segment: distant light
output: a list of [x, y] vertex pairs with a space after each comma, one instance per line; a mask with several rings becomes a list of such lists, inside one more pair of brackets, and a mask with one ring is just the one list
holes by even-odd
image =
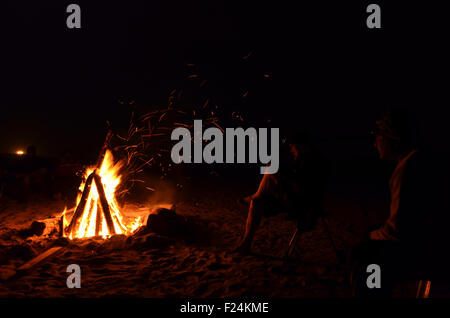
[[19, 155], [23, 155], [24, 153], [24, 151], [20, 150], [16, 151], [16, 154]]

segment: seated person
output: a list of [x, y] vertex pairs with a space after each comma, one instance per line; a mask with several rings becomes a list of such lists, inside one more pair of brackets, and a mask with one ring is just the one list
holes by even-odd
[[[412, 139], [414, 128], [407, 112], [402, 109], [386, 112], [381, 119], [376, 121], [377, 127], [375, 134], [375, 145], [381, 160], [392, 160], [397, 163], [389, 182], [390, 192], [390, 214], [386, 221], [383, 225], [369, 233], [368, 237], [354, 247], [350, 256], [349, 262], [351, 273], [351, 282], [354, 295], [366, 297], [370, 296], [381, 297], [391, 296], [394, 286], [399, 282], [422, 266], [425, 259], [424, 252], [428, 249], [431, 237], [432, 211], [427, 201], [429, 189], [433, 185], [428, 181], [426, 166], [423, 155], [413, 144]], [[368, 288], [366, 282], [368, 276], [367, 269], [368, 264], [376, 264], [380, 266], [381, 274], [381, 288]]]
[[256, 193], [247, 198], [250, 203], [244, 236], [235, 251], [245, 254], [249, 253], [255, 232], [260, 223], [263, 216], [268, 217], [281, 213], [288, 213], [288, 218], [298, 220], [299, 226], [305, 230], [309, 230], [314, 226], [317, 215], [322, 212], [323, 197], [328, 173], [328, 163], [323, 157], [312, 145], [306, 133], [302, 132], [289, 139], [282, 147], [280, 167], [276, 174], [264, 174]]

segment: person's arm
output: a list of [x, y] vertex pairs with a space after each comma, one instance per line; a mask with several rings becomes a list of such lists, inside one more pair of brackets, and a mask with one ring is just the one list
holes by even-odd
[[427, 211], [426, 203], [427, 199], [426, 194], [427, 192], [426, 187], [430, 187], [425, 178], [425, 175], [420, 166], [416, 158], [412, 157], [407, 163], [403, 177], [402, 184], [400, 191], [399, 204], [398, 208], [396, 230], [401, 241], [411, 242], [414, 241], [422, 241], [424, 238], [425, 232], [431, 211]]
[[390, 215], [384, 224], [377, 230], [373, 231], [370, 235], [371, 239], [380, 240], [409, 240], [417, 227], [418, 221], [417, 216], [418, 204], [420, 196], [417, 194], [419, 182], [415, 165], [411, 157], [402, 168], [397, 167], [392, 176], [390, 182], [391, 197], [390, 202]]

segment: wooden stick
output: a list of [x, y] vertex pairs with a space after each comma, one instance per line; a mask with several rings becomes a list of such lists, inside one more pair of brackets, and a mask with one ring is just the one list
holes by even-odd
[[66, 233], [71, 233], [71, 232], [76, 225], [76, 224], [78, 220], [81, 216], [85, 208], [86, 203], [89, 195], [93, 179], [94, 179], [95, 171], [88, 176], [88, 177], [86, 181], [80, 201], [76, 209], [72, 218], [71, 222], [67, 228]]
[[[96, 167], [97, 165], [97, 169], [100, 169], [111, 139], [113, 135], [112, 130], [108, 130], [107, 134], [106, 135], [105, 140], [101, 149], [100, 152], [97, 162]], [[97, 207], [96, 223], [96, 227], [95, 234], [97, 237], [100, 233], [102, 224], [102, 210], [103, 210], [99, 204]], [[99, 188], [100, 188], [96, 181], [97, 186], [97, 190], [100, 196]], [[101, 185], [102, 190], [103, 190], [103, 186]]]
[[102, 209], [110, 234], [116, 234], [113, 221], [111, 215], [108, 202], [106, 198], [106, 197], [101, 179], [96, 173], [94, 177], [94, 178], [100, 201]]
[[54, 247], [47, 250], [23, 265], [16, 269], [16, 271], [12, 271], [6, 275], [2, 276], [2, 280], [8, 280], [19, 277], [32, 267], [62, 249], [62, 247], [58, 246], [59, 247]]
[[88, 210], [86, 212], [88, 213], [87, 218], [86, 230], [85, 233], [87, 233], [87, 231], [89, 228], [92, 214], [95, 207], [93, 203], [93, 200], [91, 200], [89, 206], [88, 205]]
[[58, 221], [59, 230], [58, 235], [59, 237], [63, 237], [64, 235], [64, 214], [63, 214]]
[[53, 247], [47, 250], [31, 260], [26, 263], [18, 268], [18, 271], [22, 271], [30, 269], [30, 268], [43, 260], [61, 249], [63, 247], [59, 246], [57, 247]]
[[61, 237], [63, 237], [65, 233], [65, 229], [64, 225], [65, 215], [71, 213], [72, 211], [72, 218], [74, 213], [74, 212], [76, 208], [77, 207], [73, 207], [73, 208], [66, 210], [65, 213], [62, 214], [59, 221], [59, 231], [58, 235]]
[[102, 222], [102, 216], [101, 212], [102, 212], [101, 208], [97, 203], [96, 225], [95, 236], [98, 236], [100, 233]]
[[[62, 231], [68, 234], [72, 232], [75, 227], [85, 208], [86, 204], [90, 191], [93, 179], [96, 174], [96, 169], [88, 177], [86, 181], [80, 201], [74, 213], [71, 221], [68, 227]], [[99, 155], [96, 165], [97, 169], [100, 169], [108, 147], [113, 134], [111, 130], [108, 130], [107, 134]], [[105, 208], [102, 209], [106, 219], [108, 222], [108, 218], [106, 214], [108, 214], [110, 223], [107, 224], [109, 228], [111, 233], [115, 234], [114, 228], [109, 209], [109, 207], [105, 213]], [[101, 193], [103, 193], [103, 198], [106, 200], [103, 187], [101, 183], [96, 182], [101, 201]], [[99, 222], [98, 217], [100, 210], [97, 214], [96, 227], [96, 233], [99, 232]], [[111, 230], [111, 225], [112, 225], [113, 232]], [[103, 207], [104, 203], [102, 201], [102, 207]]]

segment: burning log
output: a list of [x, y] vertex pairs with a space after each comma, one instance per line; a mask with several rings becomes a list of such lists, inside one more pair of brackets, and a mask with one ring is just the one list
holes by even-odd
[[[98, 176], [94, 171], [94, 178], [97, 189], [99, 196], [101, 205], [101, 209], [105, 217], [108, 228], [110, 234], [116, 234], [116, 233], [110, 211], [108, 201], [107, 201], [103, 186], [100, 176]], [[96, 233], [98, 228], [97, 225], [99, 224], [96, 224]], [[99, 213], [96, 214], [99, 215]]]
[[[86, 181], [81, 198], [70, 223], [65, 232], [66, 233], [71, 233], [73, 229], [76, 225], [79, 219], [82, 215], [86, 205], [90, 191], [93, 179], [96, 175], [96, 170], [100, 168], [103, 161], [109, 144], [112, 137], [112, 131], [108, 130], [107, 134], [99, 155], [96, 165], [97, 169], [89, 175]], [[101, 217], [100, 213], [97, 213], [96, 222], [96, 235], [98, 235], [100, 231], [101, 225]], [[100, 197], [102, 198], [100, 191], [100, 187], [103, 194], [102, 207], [104, 211], [103, 203], [106, 200], [103, 188], [100, 181], [98, 184], [96, 179], [96, 184]], [[111, 232], [110, 224], [106, 215], [107, 213], [110, 217], [109, 209], [108, 207], [108, 212], [104, 212], [106, 219], [108, 223], [108, 227]], [[111, 217], [108, 218], [112, 223]], [[114, 226], [111, 227], [114, 229]]]
[[119, 208], [115, 195], [116, 189], [121, 179], [119, 171], [123, 165], [123, 162], [114, 163], [113, 157], [108, 147], [112, 134], [110, 130], [106, 137], [97, 162], [95, 166], [87, 168], [85, 174], [85, 181], [81, 184], [82, 193], [78, 200], [76, 208], [68, 227], [64, 229], [63, 235], [71, 238], [82, 238], [96, 236], [102, 236], [105, 238], [117, 234], [129, 234], [135, 231], [138, 227], [142, 225], [141, 217], [135, 219], [133, 223], [124, 219], [120, 212]]
[[71, 233], [76, 224], [83, 213], [84, 210], [87, 202], [95, 172], [95, 171], [89, 175], [86, 181], [84, 189], [79, 203], [75, 211], [71, 221], [65, 232], [67, 233]]
[[[105, 218], [108, 229], [110, 234], [116, 234], [113, 220], [111, 214], [108, 201], [106, 197], [103, 185], [101, 181], [101, 177], [94, 171], [88, 177], [84, 188], [82, 196], [73, 216], [71, 222], [65, 232], [70, 233], [76, 226], [78, 221], [82, 215], [85, 209], [89, 194], [92, 186], [92, 182], [95, 182], [96, 187], [99, 197], [100, 203], [99, 207]], [[102, 220], [100, 211], [97, 211], [96, 220], [95, 231], [96, 235], [99, 235], [101, 228], [101, 222]], [[89, 210], [90, 214], [93, 208], [92, 206]]]
[[99, 213], [97, 213], [96, 217], [96, 221], [95, 234], [97, 237], [100, 233], [101, 229], [101, 225], [102, 221], [101, 214]]

